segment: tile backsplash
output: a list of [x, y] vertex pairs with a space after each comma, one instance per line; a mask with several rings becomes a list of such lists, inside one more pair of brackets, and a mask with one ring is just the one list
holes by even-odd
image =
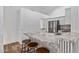
[[71, 25], [69, 24], [65, 25], [60, 25], [62, 33], [63, 32], [71, 32]]

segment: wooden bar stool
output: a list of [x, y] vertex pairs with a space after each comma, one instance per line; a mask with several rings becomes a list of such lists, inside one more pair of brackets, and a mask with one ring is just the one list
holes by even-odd
[[38, 43], [36, 42], [30, 42], [27, 46], [28, 48], [28, 52], [35, 52], [36, 47], [37, 49]]
[[31, 39], [26, 39], [22, 41], [22, 52], [27, 52], [26, 50], [26, 46], [30, 41], [31, 43]]
[[49, 50], [47, 48], [43, 47], [40, 47], [36, 49], [36, 53], [49, 53]]

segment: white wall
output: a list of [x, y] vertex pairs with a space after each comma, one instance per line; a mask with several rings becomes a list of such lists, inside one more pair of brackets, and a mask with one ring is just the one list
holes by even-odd
[[49, 16], [36, 12], [23, 8], [21, 10], [21, 31], [24, 32], [39, 32], [40, 30], [40, 22], [41, 18], [46, 17], [47, 17]]
[[20, 21], [19, 17], [20, 19], [19, 15], [20, 11], [19, 7], [17, 7], [13, 6], [15, 7], [6, 6], [8, 7], [4, 7], [4, 34], [5, 32], [4, 37], [4, 44], [5, 44], [13, 42], [18, 41], [18, 37], [19, 31], [18, 33], [19, 30], [19, 25]]
[[0, 53], [3, 52], [3, 8], [4, 7], [0, 6]]
[[65, 16], [65, 10], [66, 8], [70, 8], [70, 6], [62, 6], [60, 7], [55, 9], [50, 15], [53, 19], [53, 17]]
[[21, 17], [21, 23], [20, 27], [21, 25], [20, 30], [21, 35], [23, 35], [23, 33], [31, 33], [29, 32], [33, 33], [36, 32], [40, 32], [40, 22], [41, 18], [48, 17], [48, 16], [41, 13], [40, 13], [33, 11], [23, 8], [21, 10], [21, 15], [20, 13]]

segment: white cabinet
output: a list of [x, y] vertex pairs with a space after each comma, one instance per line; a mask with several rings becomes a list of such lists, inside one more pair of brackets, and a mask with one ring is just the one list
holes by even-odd
[[71, 8], [67, 8], [66, 10], [65, 8], [65, 24], [71, 24]]
[[79, 33], [79, 7], [77, 6], [73, 6], [73, 7], [65, 9], [65, 24], [71, 24], [71, 32], [74, 32]]
[[74, 32], [79, 33], [79, 12], [78, 14], [79, 10], [78, 11], [79, 7], [74, 6], [76, 7], [71, 7], [71, 32]]

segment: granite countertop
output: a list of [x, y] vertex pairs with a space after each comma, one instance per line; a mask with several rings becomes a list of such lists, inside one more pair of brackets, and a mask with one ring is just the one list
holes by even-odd
[[47, 42], [56, 41], [58, 39], [62, 39], [63, 38], [65, 40], [72, 40], [70, 41], [79, 39], [79, 33], [73, 33], [67, 32], [69, 33], [63, 33], [60, 35], [56, 35], [53, 33], [28, 33], [24, 34], [27, 35], [31, 37], [36, 38], [43, 41], [49, 41]]
[[78, 39], [79, 39], [79, 33], [74, 33], [68, 32], [70, 33], [64, 33], [60, 36], [64, 39], [74, 41]]
[[[77, 42], [78, 39], [79, 39], [79, 33], [70, 33], [69, 31], [68, 33], [62, 33], [61, 35], [56, 35], [55, 33], [25, 33], [25, 35], [30, 37], [34, 39], [37, 39], [35, 41], [37, 40], [39, 43], [41, 43], [41, 46], [44, 43], [44, 46], [48, 47], [51, 52], [54, 50], [54, 52], [58, 52], [58, 49], [59, 49], [59, 42], [58, 41], [61, 41], [62, 39], [65, 40], [62, 42], [66, 41], [69, 42], [72, 41], [72, 42]], [[39, 41], [38, 41], [39, 40]], [[41, 42], [42, 42], [42, 43]], [[44, 43], [45, 42], [45, 43]], [[54, 48], [54, 49], [53, 48]], [[53, 49], [53, 50], [52, 49]], [[56, 50], [56, 51], [55, 51]]]

